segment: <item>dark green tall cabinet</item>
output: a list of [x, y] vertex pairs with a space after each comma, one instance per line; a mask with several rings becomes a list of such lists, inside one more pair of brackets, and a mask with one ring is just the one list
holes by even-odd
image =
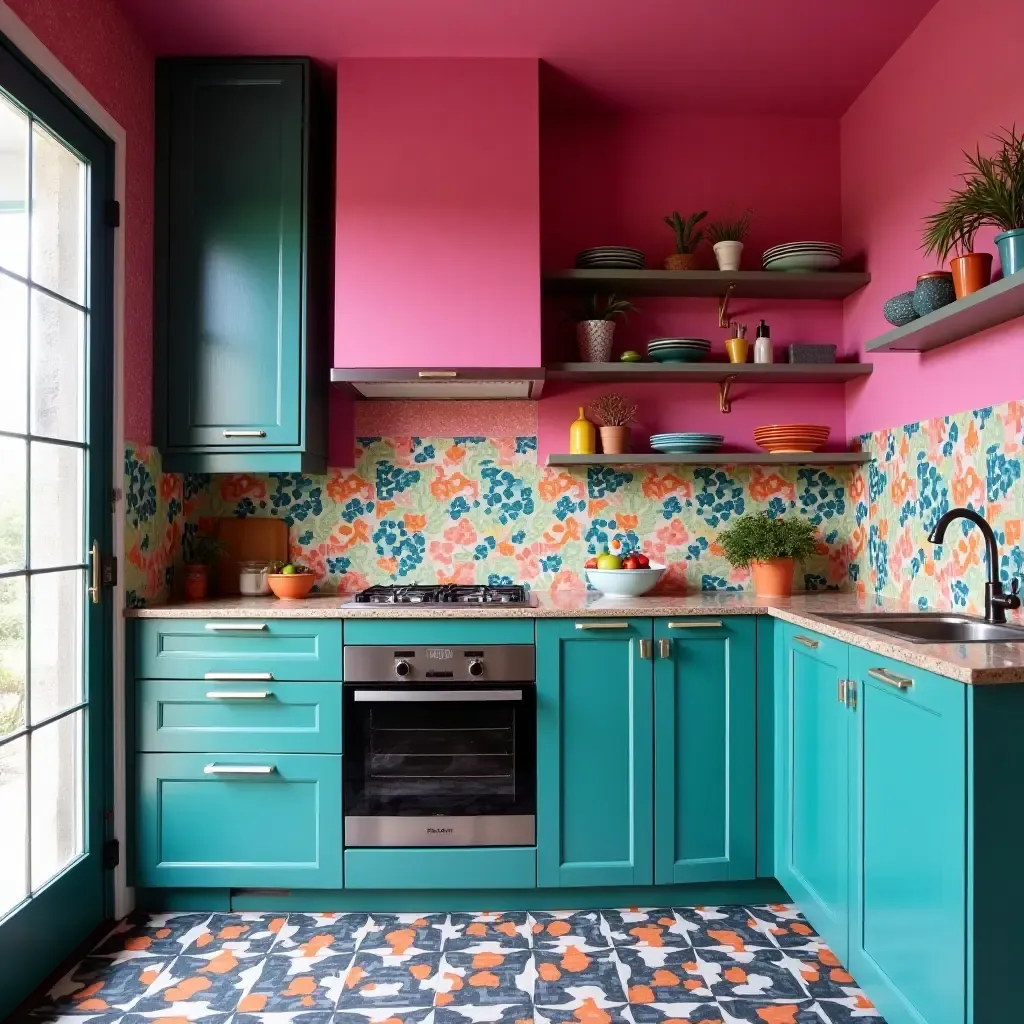
[[333, 164], [331, 93], [306, 58], [282, 59], [171, 59], [158, 62], [157, 93], [154, 430], [167, 471], [323, 471], [326, 460], [326, 394], [332, 326]]

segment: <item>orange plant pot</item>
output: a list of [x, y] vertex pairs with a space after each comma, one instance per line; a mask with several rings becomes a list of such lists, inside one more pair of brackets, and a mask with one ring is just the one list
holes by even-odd
[[185, 596], [187, 601], [201, 601], [207, 598], [208, 592], [209, 580], [208, 565], [201, 563], [186, 565], [185, 586]]
[[955, 296], [959, 299], [978, 291], [990, 283], [993, 258], [991, 253], [969, 253], [963, 256], [955, 258], [950, 261], [950, 266], [952, 271]]
[[271, 590], [280, 600], [300, 600], [306, 597], [316, 581], [316, 576], [312, 573], [296, 573], [294, 574], [267, 574], [267, 580]]
[[792, 595], [793, 583], [793, 576], [795, 561], [791, 558], [778, 558], [762, 562], [752, 562], [750, 566], [756, 595], [764, 597], [788, 597]]
[[664, 264], [665, 269], [671, 271], [691, 271], [699, 269], [699, 260], [697, 255], [693, 253], [674, 253], [665, 258]]
[[625, 454], [628, 450], [629, 430], [628, 426], [601, 426], [599, 429], [603, 454]]

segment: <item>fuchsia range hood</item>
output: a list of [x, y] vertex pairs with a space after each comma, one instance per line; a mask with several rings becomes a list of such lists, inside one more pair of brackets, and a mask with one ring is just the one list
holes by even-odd
[[483, 368], [342, 368], [334, 367], [331, 372], [331, 382], [348, 387], [357, 397], [372, 399], [470, 399], [474, 400], [535, 399], [540, 397], [544, 381], [543, 367], [523, 368], [489, 367]]

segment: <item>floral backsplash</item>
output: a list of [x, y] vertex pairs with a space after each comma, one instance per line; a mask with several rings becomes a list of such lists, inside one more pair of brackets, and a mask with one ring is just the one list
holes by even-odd
[[317, 570], [320, 591], [354, 592], [376, 582], [521, 582], [538, 589], [583, 587], [582, 568], [587, 558], [617, 538], [625, 551], [637, 547], [670, 567], [661, 589], [682, 590], [744, 589], [749, 575], [728, 565], [716, 542], [717, 533], [739, 514], [762, 509], [806, 515], [820, 526], [820, 552], [802, 567], [804, 587], [811, 589], [855, 584], [867, 533], [855, 523], [850, 491], [857, 475], [848, 469], [780, 467], [595, 467], [580, 471], [538, 467], [535, 436], [499, 437], [360, 437], [355, 467], [315, 476], [284, 474], [201, 476], [162, 474], [155, 450], [130, 446], [126, 452], [127, 582], [129, 604], [155, 603], [168, 599], [184, 538], [216, 516], [278, 516], [289, 523], [292, 557]]

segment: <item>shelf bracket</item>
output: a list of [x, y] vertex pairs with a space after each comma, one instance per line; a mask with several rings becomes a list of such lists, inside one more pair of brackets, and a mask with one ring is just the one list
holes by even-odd
[[729, 301], [736, 286], [735, 282], [731, 282], [727, 286], [725, 293], [719, 300], [719, 328], [726, 329], [730, 326], [729, 313]]
[[731, 386], [735, 379], [735, 375], [729, 375], [722, 380], [719, 384], [719, 397], [720, 413], [727, 414], [731, 412], [731, 401], [729, 395]]

